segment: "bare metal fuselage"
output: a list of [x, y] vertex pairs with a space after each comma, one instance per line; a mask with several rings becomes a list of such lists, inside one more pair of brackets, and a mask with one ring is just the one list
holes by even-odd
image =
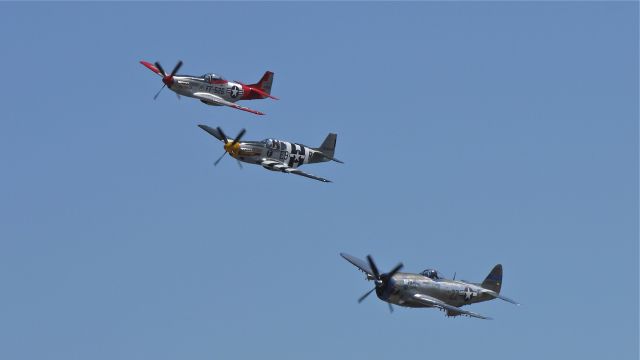
[[279, 164], [284, 164], [291, 168], [296, 168], [304, 164], [323, 162], [329, 161], [326, 157], [322, 156], [320, 151], [300, 144], [277, 140], [272, 140], [270, 147], [266, 141], [254, 141], [240, 142], [229, 151], [230, 155], [242, 162], [261, 165], [269, 170], [280, 171], [277, 167], [268, 166], [271, 162]]
[[377, 296], [382, 300], [394, 304], [407, 307], [430, 307], [416, 300], [413, 294], [424, 294], [440, 300], [450, 305], [458, 307], [474, 303], [481, 302], [493, 299], [493, 297], [482, 293], [483, 288], [477, 285], [460, 281], [445, 279], [433, 279], [419, 274], [403, 273], [396, 273], [390, 280], [389, 284], [383, 292], [376, 290]]
[[[203, 78], [192, 76], [173, 76], [173, 83], [168, 87], [173, 91], [180, 95], [196, 98], [195, 93], [208, 93], [220, 97], [225, 100], [233, 103], [244, 98], [246, 90], [242, 84], [231, 81], [223, 80], [222, 81], [216, 80], [208, 82]], [[215, 106], [222, 106], [219, 104], [213, 103], [201, 100], [204, 103]]]

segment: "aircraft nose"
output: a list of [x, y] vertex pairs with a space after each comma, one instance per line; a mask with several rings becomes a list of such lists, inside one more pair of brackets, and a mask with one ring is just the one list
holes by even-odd
[[164, 84], [170, 87], [171, 87], [174, 81], [173, 76], [169, 75], [168, 75], [164, 77], [163, 78], [162, 80]]

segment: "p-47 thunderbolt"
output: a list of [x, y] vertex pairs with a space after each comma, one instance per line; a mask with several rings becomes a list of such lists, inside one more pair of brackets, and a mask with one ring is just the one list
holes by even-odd
[[272, 139], [267, 139], [260, 141], [240, 141], [246, 132], [243, 128], [233, 141], [226, 136], [220, 127], [212, 128], [206, 125], [197, 125], [202, 129], [224, 143], [224, 152], [214, 164], [216, 166], [227, 153], [236, 159], [241, 167], [241, 162], [260, 165], [269, 170], [294, 174], [325, 182], [330, 182], [330, 180], [306, 173], [297, 168], [301, 165], [328, 161], [343, 162], [334, 158], [337, 135], [330, 132], [320, 147], [314, 148], [295, 143]]
[[182, 65], [182, 61], [178, 62], [171, 73], [167, 74], [158, 62], [154, 64], [144, 61], [140, 61], [141, 64], [162, 77], [163, 86], [154, 97], [154, 101], [165, 86], [177, 94], [195, 98], [208, 105], [217, 106], [226, 106], [260, 115], [264, 115], [264, 113], [245, 107], [234, 104], [239, 100], [246, 100], [270, 98], [278, 100], [277, 98], [270, 95], [274, 73], [267, 71], [258, 83], [248, 85], [237, 81], [229, 81], [216, 74], [208, 73], [201, 76], [181, 75], [176, 74]]
[[402, 262], [387, 273], [380, 274], [371, 256], [367, 256], [367, 262], [347, 254], [341, 253], [340, 255], [365, 273], [367, 280], [375, 281], [375, 287], [360, 298], [358, 302], [362, 302], [371, 292], [375, 291], [379, 299], [388, 303], [392, 312], [392, 304], [413, 308], [434, 307], [444, 311], [447, 316], [468, 316], [483, 319], [491, 319], [477, 313], [461, 309], [460, 307], [469, 304], [491, 300], [497, 298], [519, 305], [516, 301], [500, 295], [502, 280], [502, 266], [499, 264], [495, 266], [483, 282], [479, 284], [456, 280], [446, 279], [439, 274], [436, 270], [428, 269], [418, 274], [398, 272], [403, 268]]

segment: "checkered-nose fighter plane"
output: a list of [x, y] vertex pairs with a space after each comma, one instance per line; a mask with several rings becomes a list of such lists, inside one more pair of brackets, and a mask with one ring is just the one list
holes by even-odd
[[260, 81], [254, 84], [247, 85], [238, 81], [229, 81], [214, 73], [208, 73], [201, 76], [181, 75], [176, 74], [183, 64], [180, 60], [168, 75], [159, 63], [152, 64], [146, 61], [140, 61], [140, 63], [161, 77], [164, 84], [154, 97], [154, 101], [163, 89], [167, 87], [176, 93], [178, 98], [182, 95], [195, 98], [208, 105], [217, 106], [227, 106], [259, 115], [264, 115], [264, 113], [245, 107], [235, 104], [239, 100], [248, 100], [269, 98], [279, 100], [270, 94], [274, 75], [271, 71], [266, 71]]
[[446, 279], [433, 269], [428, 269], [418, 274], [400, 272], [403, 266], [402, 262], [387, 273], [380, 273], [371, 256], [367, 256], [367, 262], [347, 254], [341, 252], [341, 256], [366, 274], [366, 279], [375, 281], [375, 288], [371, 290], [358, 299], [358, 303], [362, 302], [368, 295], [375, 291], [378, 297], [389, 304], [390, 311], [394, 311], [391, 304], [412, 308], [435, 307], [445, 312], [447, 316], [468, 316], [483, 319], [491, 319], [477, 313], [461, 309], [461, 306], [490, 300], [498, 298], [517, 305], [520, 305], [513, 300], [500, 295], [502, 280], [502, 268], [500, 264], [496, 265], [481, 284], [467, 282], [453, 279]]
[[219, 140], [224, 142], [224, 152], [216, 161], [214, 165], [218, 164], [227, 153], [236, 159], [241, 168], [241, 162], [260, 165], [268, 170], [294, 174], [325, 182], [332, 182], [329, 180], [303, 172], [298, 167], [304, 164], [332, 161], [344, 163], [334, 157], [337, 134], [329, 133], [319, 148], [309, 147], [301, 144], [272, 139], [267, 139], [260, 141], [241, 141], [246, 129], [241, 130], [235, 139], [228, 138], [220, 127], [214, 128], [204, 125], [197, 125], [202, 129]]

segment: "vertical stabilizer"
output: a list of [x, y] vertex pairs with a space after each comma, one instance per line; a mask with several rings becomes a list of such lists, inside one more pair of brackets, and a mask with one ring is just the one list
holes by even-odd
[[337, 134], [333, 133], [331, 133], [327, 135], [327, 136], [320, 147], [317, 149], [319, 150], [326, 155], [331, 158], [333, 158], [335, 151], [336, 144], [337, 138]]
[[250, 85], [252, 87], [257, 88], [261, 90], [268, 95], [270, 95], [273, 81], [274, 73], [270, 71], [267, 71], [263, 76], [258, 83]]
[[502, 280], [503, 269], [501, 264], [496, 264], [489, 274], [482, 283], [481, 285], [483, 288], [491, 290], [499, 294], [501, 288]]

